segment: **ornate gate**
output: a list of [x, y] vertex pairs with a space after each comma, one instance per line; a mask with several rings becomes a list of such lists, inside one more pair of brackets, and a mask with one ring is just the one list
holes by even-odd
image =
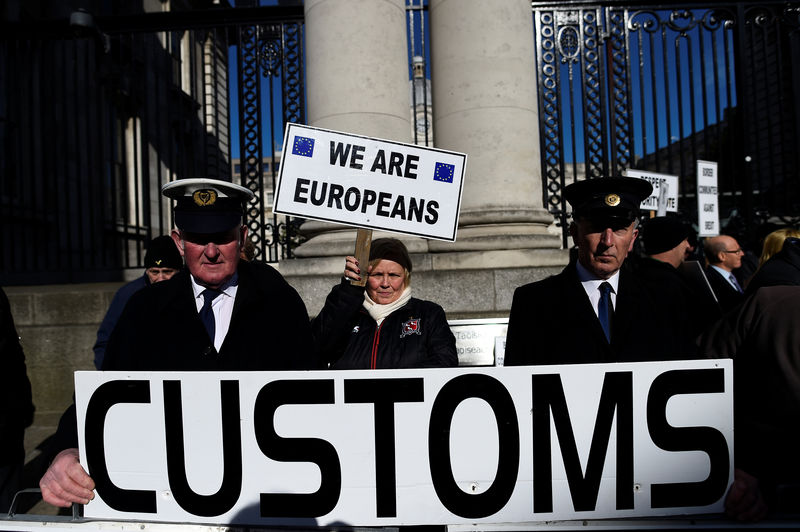
[[800, 219], [800, 8], [799, 2], [685, 2], [679, 6], [646, 1], [633, 6], [616, 2], [533, 2], [539, 88], [540, 137], [545, 206], [561, 221], [566, 246], [567, 205], [560, 192], [572, 180], [622, 174], [627, 169], [639, 169], [679, 176], [679, 212], [689, 220], [696, 220], [696, 160], [719, 162], [720, 214], [724, 229], [744, 238], [762, 222], [797, 223]]
[[268, 212], [279, 156], [280, 139], [286, 121], [304, 122], [303, 55], [303, 5], [238, 8], [213, 7], [209, 1], [174, 3], [172, 12], [144, 12], [142, 2], [102, 3], [104, 11], [90, 13], [64, 3], [40, 9], [16, 3], [24, 13], [0, 16], [0, 215], [0, 282], [6, 285], [119, 280], [123, 269], [142, 267], [145, 243], [172, 228], [169, 203], [159, 195], [161, 185], [174, 179], [200, 176], [239, 181], [257, 195], [246, 213], [256, 260], [276, 261], [289, 255], [294, 225]]

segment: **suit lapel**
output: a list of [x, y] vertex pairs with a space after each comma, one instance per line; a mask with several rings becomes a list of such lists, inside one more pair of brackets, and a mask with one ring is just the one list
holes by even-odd
[[571, 292], [565, 299], [568, 301], [579, 301], [580, 303], [577, 308], [573, 309], [576, 319], [588, 325], [587, 329], [591, 331], [593, 343], [599, 346], [603, 346], [603, 350], [609, 349], [605, 334], [595, 311], [587, 294], [578, 277], [577, 270], [573, 262], [565, 271], [569, 278], [569, 282], [565, 283], [568, 288]]
[[628, 271], [622, 269], [620, 272], [614, 317], [612, 328], [612, 345], [616, 346], [625, 343], [624, 339], [628, 337], [631, 325], [634, 321], [635, 315], [639, 310], [640, 295], [638, 291], [639, 286]]

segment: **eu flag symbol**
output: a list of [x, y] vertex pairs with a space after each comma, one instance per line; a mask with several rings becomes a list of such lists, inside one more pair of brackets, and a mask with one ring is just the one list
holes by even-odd
[[450, 164], [437, 162], [435, 168], [434, 176], [434, 180], [448, 183], [452, 183], [454, 178], [455, 165]]
[[314, 144], [315, 140], [311, 138], [299, 136], [295, 136], [292, 151], [292, 155], [298, 155], [306, 157], [312, 157], [314, 148]]

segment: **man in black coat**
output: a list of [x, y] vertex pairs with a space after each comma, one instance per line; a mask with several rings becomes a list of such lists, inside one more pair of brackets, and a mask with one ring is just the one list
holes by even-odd
[[676, 335], [658, 307], [633, 273], [621, 268], [638, 234], [636, 219], [641, 201], [650, 195], [652, 188], [649, 182], [635, 178], [609, 177], [573, 183], [564, 189], [565, 196], [573, 208], [573, 222], [570, 227], [571, 236], [578, 249], [577, 261], [572, 262], [558, 275], [517, 288], [513, 297], [506, 342], [505, 365], [526, 365], [621, 362], [685, 358]]
[[709, 264], [706, 270], [706, 275], [719, 303], [722, 312], [727, 313], [742, 302], [744, 298], [743, 291], [733, 272], [741, 266], [744, 252], [733, 237], [726, 235], [720, 235], [715, 237], [707, 238], [704, 242], [704, 251]]
[[[186, 269], [171, 279], [141, 290], [132, 296], [110, 338], [103, 365], [103, 370], [135, 370], [148, 371], [287, 370], [319, 368], [311, 341], [310, 324], [305, 306], [296, 291], [270, 266], [240, 261], [240, 252], [247, 235], [247, 227], [242, 222], [244, 204], [254, 196], [248, 189], [226, 182], [208, 179], [183, 179], [162, 186], [162, 194], [176, 200], [173, 239], [185, 261]], [[66, 507], [75, 502], [84, 504], [93, 498], [94, 483], [79, 463], [74, 405], [61, 420], [57, 437], [63, 448], [40, 481], [43, 499], [50, 504]]]
[[0, 387], [0, 514], [8, 512], [15, 493], [20, 489], [25, 454], [24, 447], [24, 430], [32, 423], [34, 410], [31, 387], [27, 374], [24, 355], [11, 313], [8, 299], [4, 291], [0, 287], [0, 373], [2, 380]]
[[[646, 220], [642, 228], [641, 238], [646, 256], [637, 261], [636, 273], [661, 310], [665, 311], [675, 327], [683, 336], [682, 345], [686, 346], [685, 351], [696, 351], [696, 339], [712, 324], [721, 317], [721, 310], [705, 280], [694, 281], [695, 279], [684, 275], [681, 270], [692, 248], [689, 239], [692, 229], [677, 217], [662, 216]], [[697, 274], [701, 274], [702, 270], [698, 268]]]

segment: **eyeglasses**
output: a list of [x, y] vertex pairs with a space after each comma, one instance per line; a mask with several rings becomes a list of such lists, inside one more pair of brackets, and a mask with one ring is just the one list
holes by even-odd
[[723, 252], [727, 253], [731, 253], [735, 254], [744, 253], [744, 251], [740, 248], [739, 248], [735, 250], [723, 250]]

